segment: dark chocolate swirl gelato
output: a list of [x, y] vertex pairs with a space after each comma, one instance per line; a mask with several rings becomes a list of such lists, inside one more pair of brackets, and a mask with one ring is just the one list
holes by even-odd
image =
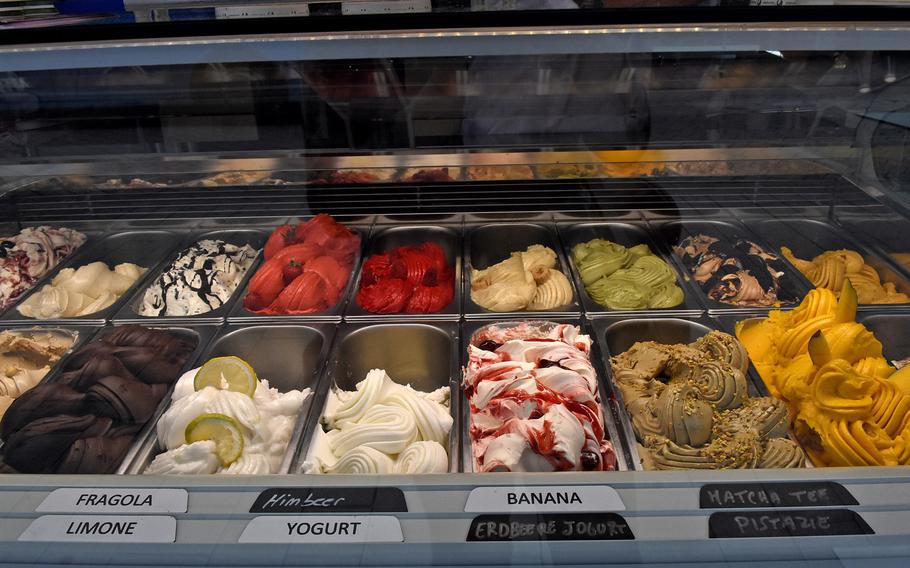
[[193, 342], [170, 332], [129, 325], [119, 327], [77, 350], [64, 364], [62, 372], [56, 380], [35, 387], [15, 400], [0, 422], [0, 435], [3, 439], [1, 471], [8, 473], [64, 473], [101, 474], [115, 472], [139, 431], [150, 418], [172, 384], [179, 376], [195, 346]]

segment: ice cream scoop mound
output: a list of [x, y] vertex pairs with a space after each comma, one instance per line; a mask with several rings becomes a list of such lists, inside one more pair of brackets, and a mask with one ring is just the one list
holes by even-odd
[[395, 382], [383, 369], [372, 369], [352, 392], [336, 388], [330, 392], [321, 420], [301, 469], [303, 473], [405, 473], [409, 474], [442, 473], [448, 470], [449, 457], [446, 448], [454, 421], [450, 413], [449, 387], [444, 387], [428, 393]]

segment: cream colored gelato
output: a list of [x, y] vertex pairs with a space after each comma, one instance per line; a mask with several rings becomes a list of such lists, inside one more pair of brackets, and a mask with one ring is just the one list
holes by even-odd
[[40, 319], [54, 319], [64, 317], [77, 317], [92, 314], [111, 306], [148, 270], [132, 263], [121, 263], [112, 270], [103, 262], [94, 262], [75, 269], [67, 268], [60, 271], [51, 282], [29, 297], [17, 309], [22, 315]]
[[529, 247], [524, 252], [514, 252], [509, 258], [486, 269], [474, 271], [471, 278], [471, 297], [474, 302], [485, 309], [496, 312], [503, 312], [527, 310], [542, 311], [554, 309], [571, 303], [573, 295], [572, 287], [567, 277], [557, 269], [557, 256], [554, 250], [538, 244]]
[[[260, 379], [252, 397], [244, 393], [207, 386], [196, 392], [193, 384], [198, 368], [187, 372], [178, 381], [172, 395], [172, 403], [157, 424], [158, 443], [165, 451], [157, 456], [146, 470], [145, 474], [277, 474], [304, 402], [311, 394], [310, 389], [282, 392], [270, 387], [268, 380]], [[241, 457], [226, 467], [222, 466], [216, 454], [215, 442], [207, 440], [187, 444], [186, 435], [187, 426], [202, 414], [218, 414], [232, 418], [240, 425], [243, 435], [243, 452]]]
[[321, 422], [323, 428], [317, 428], [307, 457], [302, 467], [302, 473], [349, 474], [402, 474], [445, 473], [448, 469], [449, 458], [446, 448], [454, 421], [450, 412], [450, 390], [447, 386], [427, 393], [396, 383], [382, 369], [372, 369], [353, 391], [333, 390], [329, 395]]

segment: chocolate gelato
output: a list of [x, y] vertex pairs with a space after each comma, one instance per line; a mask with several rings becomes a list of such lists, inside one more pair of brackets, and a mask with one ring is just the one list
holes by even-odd
[[172, 333], [133, 325], [119, 327], [73, 353], [57, 379], [27, 391], [13, 402], [0, 422], [0, 435], [3, 441], [1, 471], [7, 473], [63, 473], [96, 474], [113, 473], [120, 464], [138, 432], [152, 416], [156, 408], [182, 370], [196, 344]]

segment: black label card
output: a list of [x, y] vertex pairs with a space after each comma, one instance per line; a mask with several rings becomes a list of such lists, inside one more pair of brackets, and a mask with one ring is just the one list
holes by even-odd
[[407, 512], [407, 506], [403, 492], [397, 487], [381, 487], [291, 488], [268, 488], [260, 494], [250, 509], [250, 513], [348, 513], [371, 512], [381, 513], [398, 512]]
[[467, 542], [538, 541], [605, 540], [634, 540], [634, 535], [622, 516], [614, 513], [562, 513], [558, 514], [499, 514], [481, 515], [473, 519], [467, 538]]
[[859, 514], [847, 509], [810, 509], [786, 511], [773, 510], [767, 511], [717, 512], [711, 514], [709, 520], [709, 538], [717, 538], [792, 537], [875, 534], [871, 528]]
[[810, 482], [728, 483], [706, 484], [700, 488], [700, 509], [817, 507], [832, 506], [854, 506], [860, 504], [841, 483], [827, 481], [825, 482]]

